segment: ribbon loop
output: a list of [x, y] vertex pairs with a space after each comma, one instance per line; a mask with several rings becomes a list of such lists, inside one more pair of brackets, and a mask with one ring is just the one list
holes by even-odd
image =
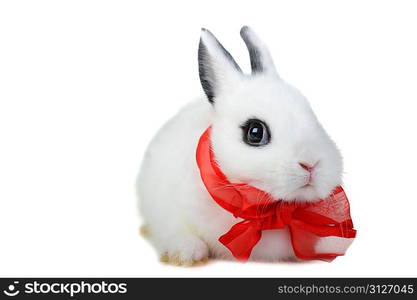
[[242, 261], [246, 261], [250, 255], [253, 248], [258, 242], [261, 238], [262, 234], [262, 226], [261, 221], [253, 220], [249, 221], [245, 220], [236, 224], [225, 234], [220, 237], [219, 241], [224, 245], [231, 251], [235, 258]]

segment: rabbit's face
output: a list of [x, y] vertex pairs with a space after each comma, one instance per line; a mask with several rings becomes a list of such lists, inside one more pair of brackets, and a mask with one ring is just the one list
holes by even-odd
[[258, 188], [270, 194], [276, 199], [304, 201], [314, 201], [328, 196], [332, 189], [341, 184], [342, 160], [339, 150], [323, 129], [306, 100], [298, 90], [285, 83], [276, 73], [268, 52], [251, 30], [244, 26], [241, 33], [250, 51], [253, 75], [244, 75], [231, 57], [209, 32], [203, 31], [199, 54], [200, 64], [200, 75], [203, 86], [209, 99], [213, 104], [214, 112], [211, 141], [215, 157], [222, 171], [231, 182], [247, 184]]
[[299, 92], [276, 77], [266, 77], [261, 75], [247, 78], [235, 92], [220, 98], [215, 107], [212, 134], [212, 144], [216, 159], [221, 169], [231, 182], [237, 182], [246, 183], [269, 193], [276, 199], [311, 201], [326, 197], [334, 187], [341, 184], [342, 162], [340, 152], [322, 128], [304, 97]]

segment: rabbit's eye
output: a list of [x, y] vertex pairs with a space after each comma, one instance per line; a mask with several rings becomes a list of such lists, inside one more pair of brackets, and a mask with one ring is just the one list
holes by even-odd
[[257, 119], [250, 119], [242, 126], [243, 132], [243, 139], [246, 144], [253, 146], [262, 146], [268, 144], [270, 140], [270, 136], [268, 127], [265, 123]]

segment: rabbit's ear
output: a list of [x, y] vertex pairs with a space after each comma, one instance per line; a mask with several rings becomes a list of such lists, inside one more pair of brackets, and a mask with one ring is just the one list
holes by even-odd
[[201, 84], [208, 99], [211, 103], [214, 103], [216, 97], [223, 91], [229, 88], [235, 84], [237, 80], [239, 80], [242, 74], [241, 69], [227, 50], [222, 46], [211, 32], [203, 28], [201, 32], [198, 54], [199, 72]]
[[262, 42], [251, 28], [247, 26], [241, 28], [240, 34], [245, 43], [247, 47], [249, 52], [252, 71], [253, 74], [258, 73], [265, 73], [272, 72], [276, 73], [274, 64], [271, 56], [265, 44]]

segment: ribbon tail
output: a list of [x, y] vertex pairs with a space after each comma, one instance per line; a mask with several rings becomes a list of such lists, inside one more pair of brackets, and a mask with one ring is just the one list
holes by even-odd
[[316, 259], [330, 262], [336, 258], [336, 257], [344, 255], [347, 249], [350, 245], [357, 232], [350, 227], [317, 225], [308, 224], [298, 220], [293, 220], [289, 226], [291, 235], [291, 240], [294, 252], [298, 258], [307, 260]]
[[262, 235], [262, 231], [259, 226], [257, 221], [253, 220], [249, 221], [245, 220], [236, 224], [225, 234], [220, 237], [219, 241], [230, 250], [233, 256], [237, 259], [241, 261], [247, 261], [251, 254], [253, 247], [257, 244], [260, 239]]

